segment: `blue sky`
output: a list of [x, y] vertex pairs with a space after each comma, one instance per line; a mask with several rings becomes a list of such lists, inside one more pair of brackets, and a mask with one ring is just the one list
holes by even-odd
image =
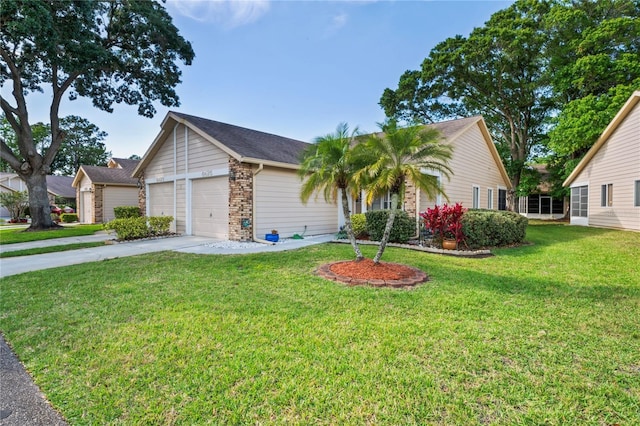
[[[310, 142], [316, 137], [333, 132], [338, 124], [343, 121], [366, 132], [377, 130], [377, 123], [384, 120], [384, 113], [377, 103], [386, 87], [395, 88], [401, 74], [408, 69], [416, 69], [436, 44], [457, 34], [467, 36], [474, 27], [482, 26], [493, 13], [508, 6], [512, 2], [492, 1], [335, 1], [169, 1], [165, 5], [182, 35], [192, 43], [196, 56], [191, 67], [183, 66], [183, 83], [176, 88], [182, 104], [177, 111]], [[152, 119], [137, 116], [135, 107], [116, 105], [112, 115], [94, 108], [88, 100], [65, 101], [61, 108], [61, 116], [72, 114], [83, 116], [108, 133], [106, 145], [115, 157], [128, 157], [133, 154], [143, 155], [159, 132], [161, 122], [169, 109], [157, 103], [157, 115]], [[31, 123], [47, 120], [48, 101], [46, 95], [29, 95], [27, 99]]]

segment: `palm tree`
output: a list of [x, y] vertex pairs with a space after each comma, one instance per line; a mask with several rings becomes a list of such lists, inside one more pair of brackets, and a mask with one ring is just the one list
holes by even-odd
[[357, 169], [352, 155], [353, 151], [352, 147], [354, 139], [358, 132], [357, 128], [350, 132], [347, 123], [340, 123], [337, 127], [335, 133], [316, 138], [315, 143], [304, 152], [300, 169], [298, 173], [304, 181], [301, 190], [301, 200], [306, 203], [312, 194], [317, 191], [323, 193], [325, 200], [336, 202], [338, 193], [341, 193], [342, 208], [345, 220], [345, 229], [356, 255], [356, 262], [364, 259], [352, 230], [348, 200], [349, 195], [355, 195], [357, 190], [353, 183], [353, 177]]
[[407, 179], [411, 180], [418, 189], [422, 189], [429, 196], [433, 198], [438, 194], [444, 194], [435, 176], [422, 173], [425, 169], [438, 172], [449, 178], [451, 173], [448, 161], [451, 157], [452, 150], [450, 146], [440, 143], [441, 137], [436, 129], [418, 125], [400, 128], [395, 120], [389, 120], [379, 125], [384, 133], [371, 135], [363, 144], [358, 145], [356, 155], [369, 157], [369, 164], [355, 174], [356, 183], [363, 186], [367, 193], [366, 201], [369, 206], [375, 198], [389, 193], [391, 197], [391, 208], [380, 245], [373, 261], [378, 264], [387, 244], [395, 217], [404, 199]]

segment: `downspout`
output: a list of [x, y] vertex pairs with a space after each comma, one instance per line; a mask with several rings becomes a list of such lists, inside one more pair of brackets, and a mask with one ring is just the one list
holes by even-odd
[[273, 242], [258, 238], [256, 233], [257, 229], [255, 218], [256, 218], [256, 176], [264, 169], [264, 164], [260, 163], [258, 168], [256, 170], [252, 175], [252, 237], [255, 242], [263, 243], [264, 244], [275, 245], [275, 243]]

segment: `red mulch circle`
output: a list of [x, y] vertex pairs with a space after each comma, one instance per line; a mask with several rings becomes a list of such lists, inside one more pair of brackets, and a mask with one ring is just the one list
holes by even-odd
[[393, 263], [381, 262], [376, 264], [370, 259], [364, 259], [360, 261], [344, 261], [326, 264], [319, 267], [316, 272], [318, 275], [330, 280], [341, 282], [350, 285], [368, 285], [380, 287], [412, 287], [428, 280], [427, 276], [422, 270], [405, 265]]

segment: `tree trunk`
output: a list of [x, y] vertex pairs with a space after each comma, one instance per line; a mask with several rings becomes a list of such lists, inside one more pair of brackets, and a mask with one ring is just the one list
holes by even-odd
[[358, 245], [351, 224], [350, 218], [350, 214], [348, 202], [348, 195], [346, 189], [341, 189], [342, 197], [341, 195], [342, 202], [343, 214], [345, 218], [345, 227], [348, 237], [356, 255], [356, 261], [360, 261], [364, 258]]
[[47, 190], [46, 175], [37, 171], [28, 176], [22, 176], [26, 183], [28, 189], [29, 205], [31, 220], [31, 224], [28, 230], [43, 230], [60, 227], [51, 220], [50, 207]]
[[394, 222], [397, 210], [399, 194], [393, 193], [391, 197], [391, 207], [383, 235], [382, 239], [379, 246], [378, 250], [373, 260], [374, 264], [378, 264], [386, 248], [386, 246], [390, 237], [390, 233]]

